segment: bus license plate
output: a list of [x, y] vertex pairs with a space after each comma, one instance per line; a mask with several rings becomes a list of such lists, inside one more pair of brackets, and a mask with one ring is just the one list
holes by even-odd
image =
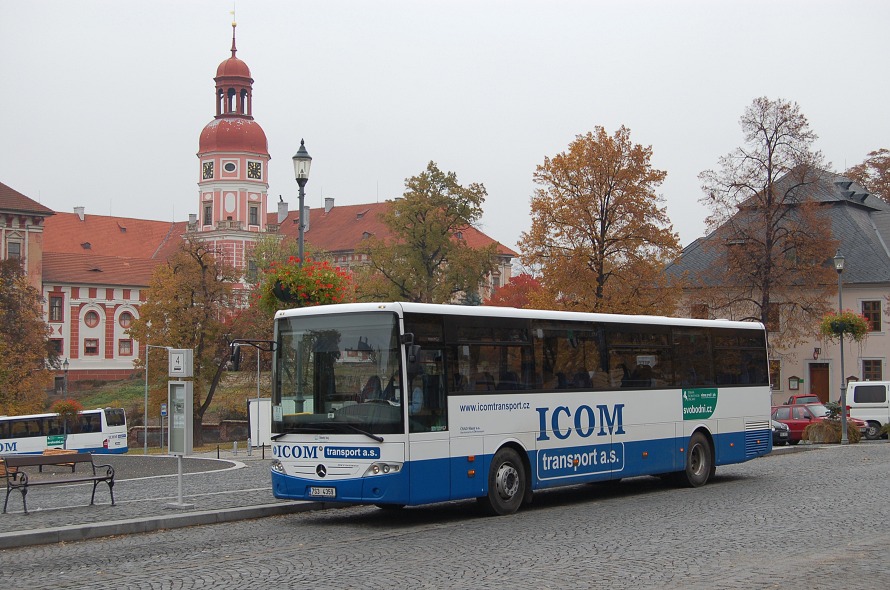
[[319, 497], [332, 498], [336, 497], [336, 488], [332, 487], [309, 487], [309, 496]]

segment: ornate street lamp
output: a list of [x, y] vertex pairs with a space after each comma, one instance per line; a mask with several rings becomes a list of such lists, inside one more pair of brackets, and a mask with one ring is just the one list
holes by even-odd
[[302, 266], [304, 255], [304, 233], [305, 229], [304, 206], [304, 188], [308, 180], [312, 159], [305, 147], [303, 139], [301, 139], [301, 144], [299, 149], [293, 158], [295, 177], [299, 187], [299, 210], [300, 220], [298, 230], [298, 253], [300, 266]]
[[[841, 439], [841, 445], [848, 444], [848, 431], [846, 401], [846, 391], [844, 361], [843, 332], [839, 334], [840, 343], [840, 375], [841, 379], [840, 390], [840, 399]], [[838, 276], [838, 310], [839, 314], [843, 312], [842, 301], [842, 283], [841, 276], [845, 267], [845, 259], [838, 248], [833, 260]]]
[[67, 398], [68, 390], [68, 374], [70, 365], [67, 356], [62, 364], [62, 367], [64, 372], [63, 385], [63, 395]]

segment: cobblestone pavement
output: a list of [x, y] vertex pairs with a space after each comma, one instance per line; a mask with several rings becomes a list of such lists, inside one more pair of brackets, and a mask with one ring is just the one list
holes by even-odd
[[533, 504], [510, 517], [482, 518], [472, 502], [457, 502], [388, 512], [372, 507], [352, 507], [73, 543], [0, 550], [0, 570], [7, 579], [27, 580], [30, 588], [262, 588], [273, 586], [296, 588], [799, 588], [886, 588], [890, 566], [890, 444], [882, 443], [786, 450], [745, 464], [718, 468], [716, 479], [701, 489], [675, 489], [655, 478], [633, 478], [615, 486], [581, 486], [537, 494]]
[[[94, 462], [112, 464], [115, 470], [114, 492], [116, 505], [111, 507], [108, 485], [100, 483], [96, 490], [96, 505], [89, 506], [92, 483], [35, 487], [27, 493], [28, 514], [24, 514], [21, 493], [14, 490], [9, 496], [7, 514], [0, 514], [0, 548], [46, 541], [40, 538], [33, 542], [34, 531], [60, 530], [78, 528], [88, 535], [90, 527], [105, 525], [105, 534], [120, 534], [134, 530], [153, 530], [145, 524], [162, 518], [168, 526], [187, 524], [196, 513], [229, 511], [251, 507], [278, 505], [282, 508], [294, 506], [294, 502], [278, 501], [272, 496], [269, 470], [270, 458], [267, 448], [265, 458], [259, 449], [248, 455], [243, 449], [240, 453], [222, 452], [218, 461], [216, 452], [182, 458], [182, 503], [180, 497], [178, 459], [170, 456], [143, 455], [94, 455]], [[35, 469], [28, 469], [31, 479], [47, 478], [53, 472], [70, 475], [70, 468], [49, 466], [42, 475]], [[122, 526], [115, 528], [106, 525], [120, 521]], [[141, 528], [131, 526], [134, 522], [143, 524]]]

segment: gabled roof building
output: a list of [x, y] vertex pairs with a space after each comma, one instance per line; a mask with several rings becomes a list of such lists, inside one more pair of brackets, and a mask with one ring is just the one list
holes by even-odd
[[[824, 231], [836, 241], [845, 263], [841, 278], [843, 284], [841, 294], [843, 307], [862, 314], [868, 319], [871, 329], [866, 340], [859, 344], [845, 340], [845, 364], [841, 372], [839, 344], [824, 340], [818, 336], [818, 323], [813, 325], [812, 336], [790, 350], [775, 351], [771, 363], [771, 379], [774, 404], [781, 404], [793, 393], [814, 393], [823, 401], [835, 401], [839, 398], [841, 384], [851, 380], [869, 380], [890, 379], [887, 369], [887, 360], [890, 355], [890, 339], [886, 314], [890, 284], [890, 204], [875, 196], [845, 176], [818, 170], [815, 182], [806, 186], [806, 199], [819, 203], [826, 222]], [[686, 273], [694, 285], [697, 280], [713, 286], [724, 280], [727, 285], [731, 280], [719, 267], [721, 263], [720, 248], [730, 247], [719, 230], [693, 242], [684, 249], [679, 259], [667, 269], [674, 277]], [[701, 316], [702, 310], [693, 288], [687, 291], [687, 314]], [[838, 302], [837, 293], [829, 303], [829, 309], [838, 310]], [[817, 285], [800, 285], [801, 289], [816, 289]], [[831, 266], [831, 259], [823, 262]]]

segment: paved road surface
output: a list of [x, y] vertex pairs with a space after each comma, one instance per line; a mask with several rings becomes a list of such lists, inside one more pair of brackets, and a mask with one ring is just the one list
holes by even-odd
[[633, 478], [615, 487], [583, 486], [538, 494], [533, 505], [510, 517], [480, 517], [473, 502], [458, 502], [389, 512], [366, 506], [325, 510], [113, 538], [0, 550], [0, 570], [37, 588], [70, 588], [88, 585], [99, 588], [493, 588], [887, 588], [890, 565], [890, 444], [882, 442], [779, 452], [742, 465], [719, 468], [716, 481], [701, 489], [674, 489], [653, 478]]

